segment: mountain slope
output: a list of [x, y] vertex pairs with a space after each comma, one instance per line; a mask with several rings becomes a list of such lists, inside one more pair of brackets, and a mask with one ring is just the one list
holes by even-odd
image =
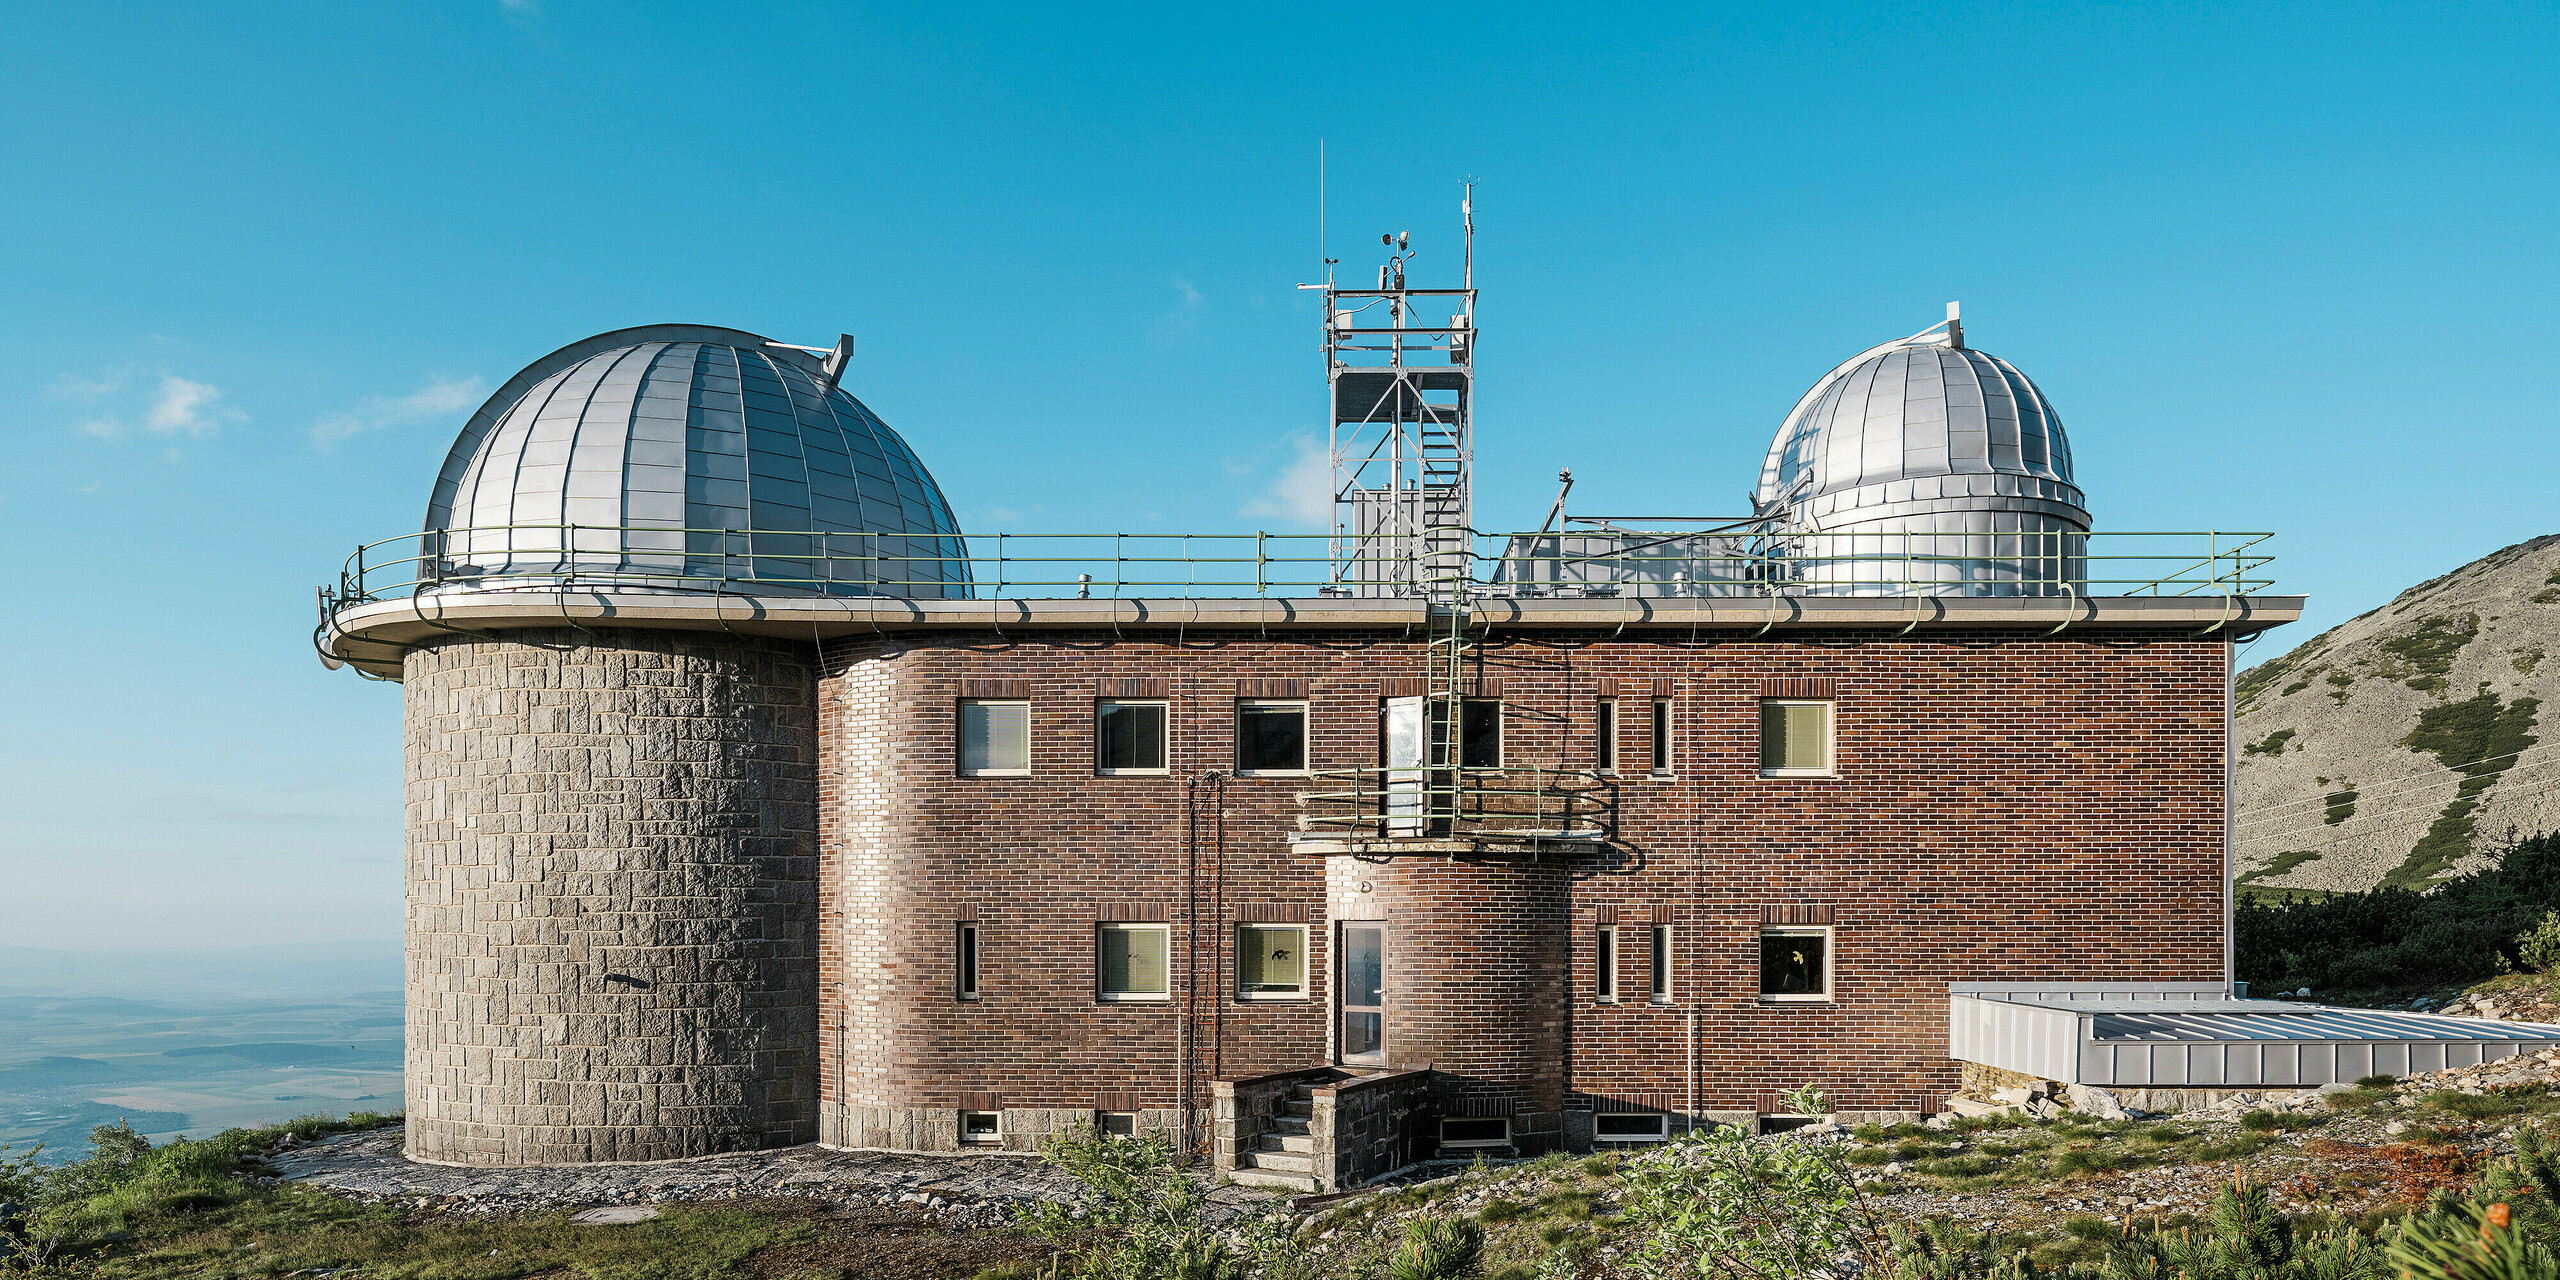
[[2379, 884], [2421, 885], [2471, 865], [2511, 829], [2524, 835], [2560, 828], [2560, 748], [2540, 745], [2545, 714], [2560, 714], [2560, 655], [2560, 605], [2560, 534], [2511, 546], [2404, 592], [2391, 602], [2242, 673], [2238, 683], [2237, 849], [2243, 883], [2268, 887], [2363, 889]]

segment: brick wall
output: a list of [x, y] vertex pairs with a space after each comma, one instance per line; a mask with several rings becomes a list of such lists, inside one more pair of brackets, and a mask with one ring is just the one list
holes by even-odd
[[[1595, 701], [1620, 698], [1620, 840], [1574, 866], [1555, 928], [1570, 957], [1562, 1081], [1577, 1105], [1660, 1104], [1763, 1111], [1773, 1091], [1812, 1081], [1848, 1110], [1901, 1110], [1956, 1084], [1944, 1047], [1945, 982], [1958, 978], [2221, 978], [2224, 643], [2099, 632], [1888, 638], [1851, 634], [1690, 643], [1598, 633], [1490, 638], [1475, 674], [1505, 700], [1507, 761], [1591, 764]], [[1311, 640], [1228, 633], [1115, 637], [1108, 632], [886, 637], [829, 645], [821, 687], [825, 931], [823, 1088], [867, 1107], [958, 1108], [969, 1093], [996, 1094], [1004, 1107], [1088, 1108], [1106, 1091], [1132, 1091], [1146, 1107], [1207, 1107], [1209, 1081], [1305, 1067], [1326, 1060], [1327, 917], [1323, 861], [1289, 850], [1299, 778], [1201, 778], [1233, 767], [1233, 701], [1304, 688], [1316, 767], [1374, 765], [1379, 700], [1421, 671], [1420, 636], [1342, 632]], [[1127, 910], [1157, 911], [1174, 927], [1174, 999], [1159, 1005], [1100, 1004], [1093, 989], [1093, 925]], [[1010, 682], [1033, 696], [1032, 777], [956, 777], [954, 703], [969, 681]], [[1265, 908], [1296, 906], [1312, 917], [1309, 1000], [1269, 1004], [1232, 999], [1231, 927]], [[1756, 997], [1760, 921], [1826, 914], [1836, 929], [1835, 1003], [1767, 1006]], [[1092, 703], [1127, 680], [1172, 703], [1170, 776], [1093, 776]], [[1759, 777], [1758, 700], [1809, 688], [1837, 698], [1837, 778]], [[1604, 910], [1621, 920], [1621, 1003], [1596, 1003], [1590, 976], [1593, 933]], [[964, 917], [982, 931], [982, 999], [955, 998], [950, 931]], [[1672, 998], [1646, 1001], [1648, 926], [1671, 929]], [[1650, 701], [1671, 700], [1671, 773], [1650, 776]], [[1508, 1006], [1487, 1002], [1477, 1027], [1510, 1019]], [[1471, 1008], [1452, 986], [1451, 1019]]]

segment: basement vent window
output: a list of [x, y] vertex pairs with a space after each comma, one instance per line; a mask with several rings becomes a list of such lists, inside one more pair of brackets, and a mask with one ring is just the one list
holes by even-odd
[[1106, 1111], [1097, 1113], [1097, 1129], [1102, 1136], [1112, 1138], [1133, 1138], [1137, 1131], [1137, 1115], [1133, 1112], [1115, 1112]]
[[963, 700], [959, 705], [959, 772], [965, 776], [1027, 776], [1029, 772], [1029, 703], [1021, 701]]
[[1302, 1000], [1306, 994], [1307, 929], [1302, 925], [1241, 925], [1237, 927], [1236, 956], [1237, 995], [1240, 1000]]
[[1000, 1113], [988, 1111], [969, 1111], [961, 1113], [960, 1143], [970, 1146], [998, 1146], [1001, 1141]]
[[1168, 703], [1159, 702], [1100, 701], [1096, 705], [1097, 772], [1105, 775], [1122, 774], [1159, 774], [1167, 771], [1167, 737]]
[[1662, 1113], [1600, 1113], [1595, 1118], [1595, 1139], [1600, 1142], [1651, 1143], [1666, 1142], [1669, 1137], [1669, 1116]]
[[1761, 972], [1760, 995], [1763, 1001], [1796, 1002], [1819, 1002], [1831, 1000], [1830, 963], [1831, 929], [1820, 927], [1803, 928], [1766, 928], [1760, 934]]
[[1307, 770], [1308, 704], [1298, 701], [1255, 701], [1238, 702], [1236, 714], [1236, 768], [1238, 775], [1300, 774]]
[[1509, 1118], [1453, 1118], [1443, 1118], [1440, 1124], [1439, 1145], [1444, 1149], [1485, 1149], [1511, 1146]]
[[1110, 924], [1098, 925], [1097, 948], [1098, 996], [1106, 1002], [1163, 1001], [1169, 999], [1169, 926], [1165, 924]]

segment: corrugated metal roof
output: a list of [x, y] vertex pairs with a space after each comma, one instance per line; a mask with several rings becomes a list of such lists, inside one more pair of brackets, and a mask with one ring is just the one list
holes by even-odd
[[2202, 1004], [2177, 1006], [2067, 1005], [2072, 1011], [2094, 1014], [2090, 1033], [2096, 1041], [2382, 1040], [2520, 1040], [2560, 1042], [2560, 1026], [2499, 1022], [2416, 1013], [2317, 1006], [2291, 1006], [2265, 1001], [2229, 1001], [2216, 1008]]

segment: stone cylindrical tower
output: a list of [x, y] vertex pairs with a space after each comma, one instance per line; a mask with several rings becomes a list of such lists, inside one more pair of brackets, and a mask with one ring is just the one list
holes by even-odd
[[605, 333], [558, 350], [517, 373], [470, 418], [446, 456], [418, 538], [366, 546], [333, 593], [329, 628], [351, 612], [397, 613], [418, 629], [368, 648], [357, 664], [405, 683], [407, 739], [407, 1137], [412, 1158], [479, 1165], [655, 1160], [812, 1142], [818, 1136], [817, 652], [813, 635], [770, 614], [853, 596], [946, 599], [969, 594], [965, 552], [944, 496], [901, 437], [838, 385], [846, 358], [715, 326], [662, 325]]
[[816, 757], [813, 653], [789, 642], [676, 632], [562, 630], [439, 639], [406, 657], [408, 957], [407, 1000], [408, 1150], [417, 1159], [495, 1165], [673, 1158], [811, 1142], [816, 1127]]

